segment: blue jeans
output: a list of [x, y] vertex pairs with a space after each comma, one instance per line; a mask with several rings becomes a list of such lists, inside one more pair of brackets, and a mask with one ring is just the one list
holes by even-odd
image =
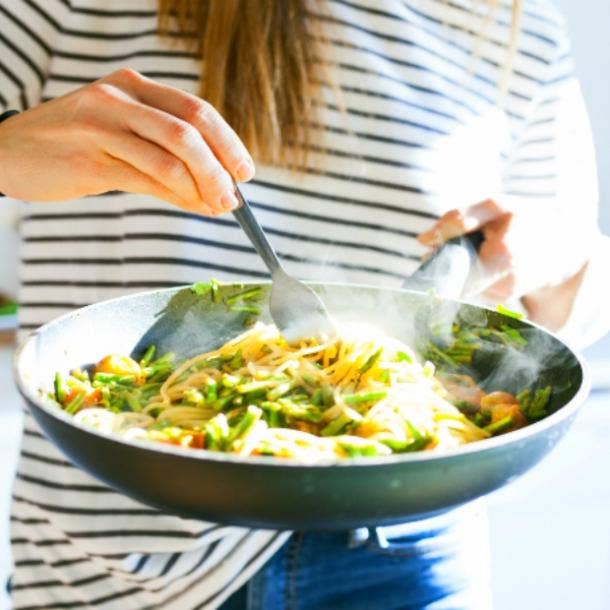
[[297, 532], [248, 583], [226, 600], [219, 610], [491, 610], [489, 586], [489, 546], [486, 513], [481, 503], [477, 502], [441, 516], [371, 531], [359, 530], [348, 532]]

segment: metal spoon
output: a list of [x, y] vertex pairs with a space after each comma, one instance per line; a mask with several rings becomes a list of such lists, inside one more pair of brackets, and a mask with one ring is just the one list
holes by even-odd
[[288, 343], [295, 343], [303, 339], [316, 338], [320, 340], [333, 337], [337, 334], [334, 324], [320, 298], [307, 286], [290, 275], [285, 271], [245, 198], [236, 185], [235, 192], [241, 206], [232, 212], [271, 273], [272, 283], [269, 306], [272, 318], [278, 329]]

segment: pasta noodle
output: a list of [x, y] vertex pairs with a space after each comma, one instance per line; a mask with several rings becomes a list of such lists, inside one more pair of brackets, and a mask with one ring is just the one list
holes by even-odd
[[200, 354], [175, 366], [167, 354], [153, 361], [153, 347], [138, 362], [126, 356], [108, 356], [90, 373], [75, 370], [66, 381], [56, 376], [55, 399], [82, 424], [131, 439], [158, 441], [196, 448], [230, 452], [243, 456], [263, 455], [312, 461], [350, 457], [382, 456], [419, 450], [446, 450], [524, 425], [516, 398], [502, 391], [487, 396], [490, 414], [485, 425], [478, 425], [457, 407], [431, 362], [420, 362], [411, 348], [398, 340], [362, 326], [341, 329], [339, 338], [326, 342], [308, 341], [289, 346], [273, 325], [259, 323], [214, 351]]

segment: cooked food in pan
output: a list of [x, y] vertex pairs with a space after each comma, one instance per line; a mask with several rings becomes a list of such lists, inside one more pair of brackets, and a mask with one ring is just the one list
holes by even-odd
[[65, 378], [55, 375], [54, 399], [80, 423], [128, 438], [234, 453], [243, 456], [259, 455], [291, 458], [308, 462], [339, 458], [378, 456], [422, 450], [440, 451], [520, 428], [528, 423], [530, 413], [542, 411], [549, 397], [550, 388], [516, 396], [499, 390], [486, 394], [468, 376], [438, 373], [430, 360], [421, 362], [411, 348], [396, 339], [362, 327], [344, 328], [339, 338], [327, 342], [309, 341], [289, 346], [272, 325], [258, 323], [218, 349], [176, 364], [169, 353], [155, 359], [155, 348], [151, 346], [138, 361], [124, 355], [108, 355], [89, 370], [74, 370]]

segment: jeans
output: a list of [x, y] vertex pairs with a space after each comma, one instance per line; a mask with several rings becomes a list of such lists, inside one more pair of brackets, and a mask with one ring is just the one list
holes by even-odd
[[285, 545], [250, 581], [225, 601], [219, 610], [491, 610], [489, 583], [489, 544], [486, 512], [480, 501], [437, 517], [374, 530], [365, 529], [348, 532], [295, 532]]

